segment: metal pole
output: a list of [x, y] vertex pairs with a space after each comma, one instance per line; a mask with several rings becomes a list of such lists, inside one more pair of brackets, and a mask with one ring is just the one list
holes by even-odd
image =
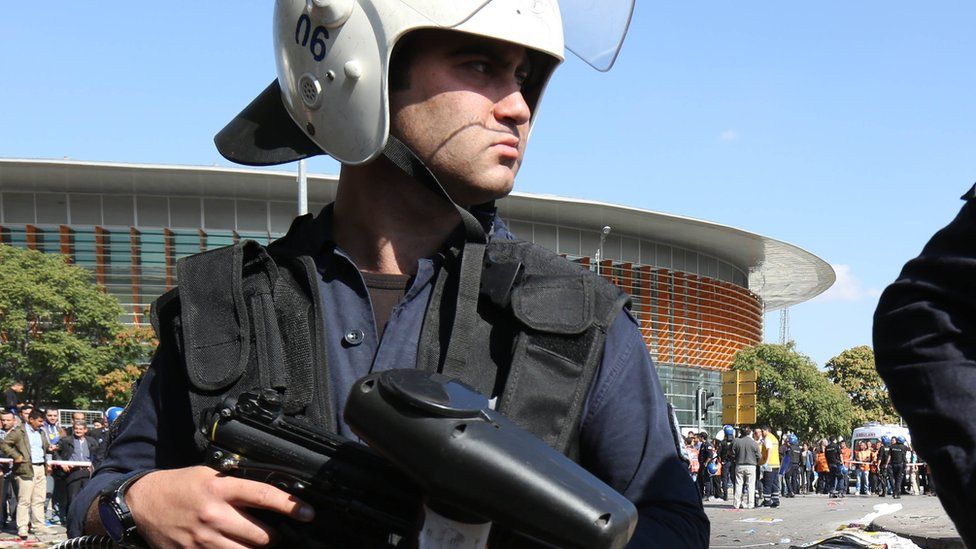
[[607, 237], [610, 233], [612, 229], [610, 226], [604, 226], [601, 231], [599, 243], [599, 247], [595, 254], [596, 264], [596, 272], [599, 276], [601, 273], [601, 262], [603, 255], [603, 249], [604, 243]]
[[308, 207], [307, 184], [305, 160], [303, 159], [298, 161], [298, 174], [297, 178], [298, 186], [298, 215], [303, 215], [308, 213]]
[[696, 411], [697, 425], [698, 427], [697, 432], [701, 432], [703, 429], [702, 411], [704, 402], [704, 395], [705, 391], [704, 388], [700, 388], [697, 390], [696, 407]]

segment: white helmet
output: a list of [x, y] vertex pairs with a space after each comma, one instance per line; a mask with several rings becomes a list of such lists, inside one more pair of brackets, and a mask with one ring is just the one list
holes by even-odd
[[555, 66], [563, 60], [564, 31], [568, 48], [600, 70], [608, 70], [615, 59], [630, 20], [634, 0], [413, 0], [277, 0], [274, 13], [274, 40], [276, 53], [277, 79], [214, 138], [218, 149], [226, 158], [242, 164], [263, 165], [277, 164], [325, 153], [348, 165], [370, 162], [386, 148], [389, 133], [388, 66], [396, 44], [404, 35], [419, 29], [449, 29], [519, 44], [549, 60], [534, 80], [534, 88], [524, 91], [530, 106], [535, 106]]

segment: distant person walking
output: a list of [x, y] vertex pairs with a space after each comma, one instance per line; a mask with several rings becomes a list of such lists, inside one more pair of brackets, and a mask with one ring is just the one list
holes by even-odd
[[7, 434], [0, 446], [6, 455], [13, 458], [18, 488], [18, 503], [16, 517], [18, 534], [22, 541], [27, 539], [29, 528], [36, 534], [48, 532], [45, 526], [44, 507], [46, 488], [46, 467], [45, 456], [48, 452], [49, 443], [43, 432], [44, 414], [39, 410], [31, 410], [25, 424]]
[[759, 445], [752, 437], [752, 429], [746, 426], [742, 431], [742, 435], [733, 442], [733, 453], [735, 464], [735, 477], [733, 501], [733, 508], [737, 509], [741, 507], [746, 509], [753, 508], [756, 476], [756, 468], [761, 457]]

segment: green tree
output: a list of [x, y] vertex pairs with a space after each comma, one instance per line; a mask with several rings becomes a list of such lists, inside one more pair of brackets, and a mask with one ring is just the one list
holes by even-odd
[[758, 370], [757, 405], [757, 418], [760, 424], [767, 423], [774, 428], [795, 432], [804, 437], [808, 434], [815, 437], [826, 436], [849, 435], [851, 422], [852, 406], [844, 392], [837, 386], [831, 383], [810, 358], [795, 351], [793, 342], [786, 345], [762, 344], [744, 349], [736, 355], [732, 368], [738, 370]]
[[104, 392], [104, 401], [107, 406], [123, 406], [130, 400], [135, 381], [144, 373], [147, 366], [146, 360], [158, 343], [151, 326], [135, 326], [127, 328], [118, 334], [114, 343], [119, 353], [119, 357], [123, 363], [122, 367], [115, 368], [98, 378], [97, 382]]
[[891, 401], [887, 388], [876, 370], [873, 350], [865, 345], [845, 350], [827, 362], [826, 371], [828, 379], [839, 386], [845, 391], [853, 406], [852, 428], [871, 421], [877, 421], [885, 423], [899, 423], [899, 417]]
[[88, 406], [93, 399], [104, 399], [105, 390], [98, 382], [100, 377], [132, 360], [134, 353], [132, 345], [119, 335], [126, 333], [119, 319], [123, 311], [115, 298], [103, 292], [91, 279], [90, 273], [82, 268], [69, 264], [63, 256], [0, 245], [0, 372], [2, 380], [22, 379], [26, 385], [24, 398], [39, 402], [52, 402], [64, 406]]

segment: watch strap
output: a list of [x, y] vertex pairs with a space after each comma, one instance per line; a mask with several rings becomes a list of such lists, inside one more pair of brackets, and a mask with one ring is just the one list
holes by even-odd
[[135, 523], [125, 498], [127, 491], [133, 484], [144, 476], [155, 471], [155, 468], [119, 477], [111, 482], [101, 491], [99, 504], [103, 506], [110, 506], [121, 526], [121, 536], [113, 541], [123, 547], [148, 547], [137, 531]]

